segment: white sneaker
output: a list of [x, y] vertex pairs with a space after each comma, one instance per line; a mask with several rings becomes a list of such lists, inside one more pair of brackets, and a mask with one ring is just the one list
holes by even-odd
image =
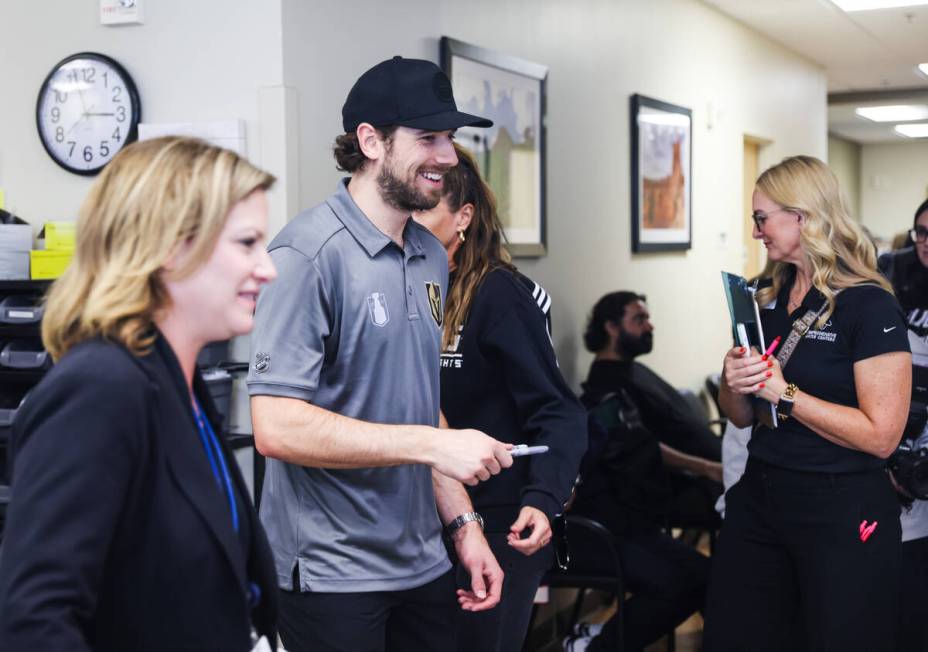
[[572, 631], [573, 635], [579, 637], [595, 637], [600, 634], [604, 626], [602, 623], [592, 623], [582, 622], [575, 625]]
[[565, 638], [562, 643], [564, 652], [585, 652], [593, 640], [593, 636], [582, 636], [572, 635]]

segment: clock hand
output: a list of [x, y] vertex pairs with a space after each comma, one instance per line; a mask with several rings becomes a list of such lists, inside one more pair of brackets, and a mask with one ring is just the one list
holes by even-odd
[[110, 112], [109, 113], [103, 112], [87, 112], [83, 115], [90, 116], [114, 116], [115, 114], [116, 113]]

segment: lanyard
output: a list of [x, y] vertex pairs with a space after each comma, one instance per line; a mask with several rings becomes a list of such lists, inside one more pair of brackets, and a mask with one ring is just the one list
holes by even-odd
[[194, 413], [201, 441], [205, 449], [213, 473], [218, 486], [222, 490], [224, 485], [226, 495], [230, 506], [234, 530], [238, 533], [239, 527], [239, 519], [228, 468], [217, 438], [209, 421], [204, 417], [202, 409], [198, 402], [194, 398]]

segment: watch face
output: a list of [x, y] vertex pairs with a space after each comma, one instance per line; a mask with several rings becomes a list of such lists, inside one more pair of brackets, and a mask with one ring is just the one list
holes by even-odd
[[129, 74], [115, 61], [103, 55], [92, 53], [80, 53], [67, 58], [55, 66], [44, 82], [39, 93], [36, 112], [39, 136], [47, 152], [62, 167], [77, 174], [90, 175], [98, 173], [122, 147], [136, 139], [141, 110], [137, 89]]

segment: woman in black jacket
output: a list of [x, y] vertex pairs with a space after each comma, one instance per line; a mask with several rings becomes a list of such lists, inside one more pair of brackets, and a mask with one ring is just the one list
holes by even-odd
[[468, 490], [475, 508], [483, 517], [487, 539], [506, 575], [501, 601], [495, 609], [479, 613], [459, 612], [458, 650], [519, 651], [526, 633], [535, 592], [545, 571], [553, 565], [551, 522], [569, 496], [586, 444], [586, 413], [560, 375], [550, 335], [551, 298], [544, 289], [517, 271], [502, 246], [503, 235], [492, 193], [481, 178], [473, 157], [457, 145], [458, 165], [445, 173], [443, 198], [436, 208], [415, 217], [440, 239], [448, 251], [451, 280], [444, 312], [441, 370], [441, 407], [451, 428], [476, 428], [504, 442], [549, 447], [547, 453], [517, 458], [512, 468]]
[[95, 182], [80, 212], [74, 261], [50, 291], [42, 329], [44, 344], [57, 363], [24, 403], [14, 425], [12, 495], [0, 561], [0, 650], [185, 650], [248, 651], [260, 635], [276, 643], [276, 588], [270, 550], [231, 452], [223, 442], [209, 394], [195, 367], [196, 355], [206, 343], [250, 332], [258, 288], [277, 274], [263, 246], [267, 225], [266, 191], [275, 179], [235, 154], [193, 139], [165, 138], [133, 144], [117, 155]]

